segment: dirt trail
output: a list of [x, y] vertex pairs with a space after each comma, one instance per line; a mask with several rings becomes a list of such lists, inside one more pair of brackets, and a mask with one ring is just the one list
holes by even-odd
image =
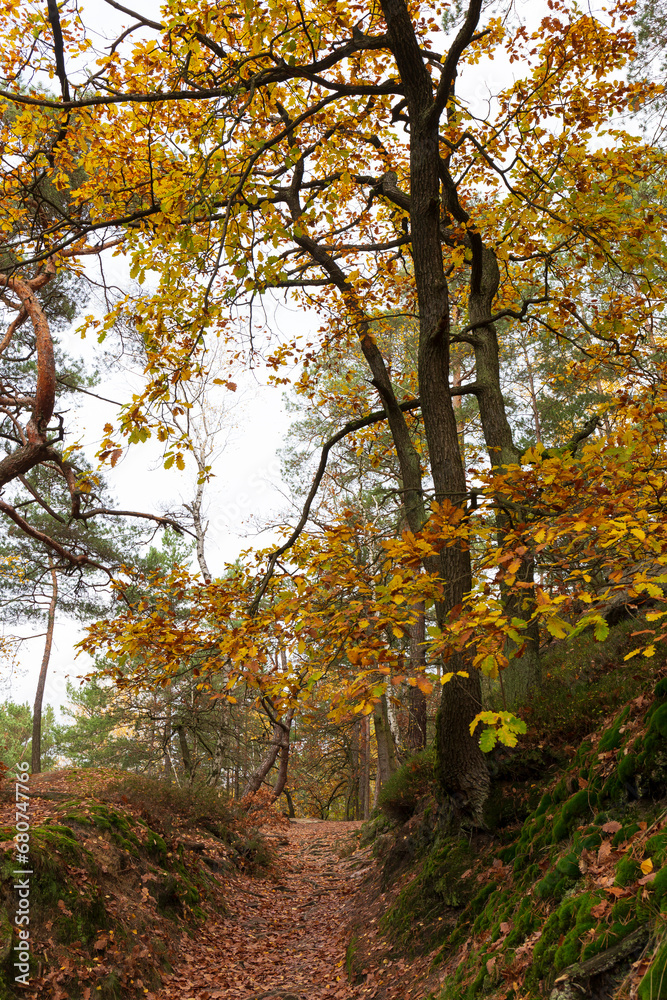
[[267, 876], [230, 875], [225, 879], [229, 913], [203, 925], [198, 938], [185, 945], [177, 968], [165, 979], [163, 988], [154, 995], [156, 1000], [254, 1000], [261, 997], [274, 1000], [356, 1000], [368, 995], [368, 988], [350, 986], [345, 969], [346, 932], [353, 896], [372, 861], [368, 849], [340, 857], [353, 848], [360, 823], [320, 822], [316, 823], [291, 823], [272, 837], [277, 860]]

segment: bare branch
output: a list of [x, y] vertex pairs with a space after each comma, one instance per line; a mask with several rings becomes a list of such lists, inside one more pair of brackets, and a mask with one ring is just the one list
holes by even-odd
[[[250, 609], [250, 614], [256, 614], [261, 599], [270, 581], [279, 558], [294, 545], [307, 523], [310, 511], [326, 469], [329, 452], [333, 446], [349, 434], [387, 419], [387, 412], [383, 410], [372, 413], [365, 417], [350, 421], [323, 444], [319, 465], [303, 507], [300, 519], [296, 527], [285, 543], [271, 554], [268, 567]], [[420, 399], [413, 399], [397, 404], [401, 411], [406, 412], [420, 408]]]

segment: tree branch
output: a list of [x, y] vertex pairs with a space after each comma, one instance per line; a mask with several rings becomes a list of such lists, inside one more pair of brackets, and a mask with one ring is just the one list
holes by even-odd
[[0, 510], [16, 523], [22, 532], [40, 542], [76, 568], [81, 568], [85, 566], [90, 566], [104, 572], [111, 580], [111, 573], [106, 567], [92, 560], [85, 554], [76, 555], [43, 532], [34, 527], [20, 515], [16, 509], [0, 498]]
[[[250, 613], [254, 615], [258, 609], [260, 600], [264, 594], [272, 576], [278, 559], [294, 545], [307, 523], [310, 511], [326, 469], [329, 452], [333, 446], [349, 434], [387, 419], [386, 410], [374, 412], [365, 417], [354, 420], [347, 423], [323, 445], [319, 465], [303, 507], [300, 519], [296, 527], [288, 539], [282, 546], [271, 553], [268, 566], [257, 593], [250, 607]], [[419, 399], [413, 399], [397, 404], [404, 413], [419, 408], [421, 404]]]

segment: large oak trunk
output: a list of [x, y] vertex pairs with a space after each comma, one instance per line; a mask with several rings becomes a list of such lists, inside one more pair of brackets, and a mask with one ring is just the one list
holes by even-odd
[[[446, 71], [440, 85], [444, 90], [435, 97], [405, 0], [383, 0], [382, 7], [388, 27], [388, 36], [404, 89], [410, 123], [410, 228], [419, 313], [419, 344], [418, 371], [419, 391], [436, 501], [465, 507], [467, 495], [464, 466], [460, 451], [457, 418], [450, 389], [450, 320], [448, 287], [443, 265], [440, 210], [442, 204], [462, 222], [456, 192], [439, 151], [439, 120], [449, 97]], [[469, 676], [444, 685], [438, 718], [436, 744], [440, 787], [457, 813], [479, 822], [488, 789], [488, 770], [477, 740], [470, 733], [469, 725], [482, 706], [479, 673], [459, 655], [447, 667], [467, 671]], [[438, 572], [445, 585], [445, 598], [436, 611], [441, 625], [445, 625], [447, 616], [472, 588], [471, 564], [468, 549], [463, 544], [444, 548], [439, 559], [428, 561], [427, 570]], [[472, 0], [465, 23], [449, 53], [454, 59], [450, 74], [453, 81], [458, 54], [470, 41], [479, 17], [480, 2]]]

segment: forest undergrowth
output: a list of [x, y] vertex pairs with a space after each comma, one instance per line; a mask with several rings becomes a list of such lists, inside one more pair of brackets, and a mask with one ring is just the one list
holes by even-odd
[[[488, 758], [493, 781], [483, 826], [456, 832], [447, 829], [441, 804], [433, 797], [433, 751], [409, 759], [381, 790], [380, 808], [369, 822], [288, 821], [275, 806], [248, 813], [209, 790], [194, 791], [101, 769], [56, 771], [33, 777], [30, 782], [32, 967], [29, 987], [19, 989], [12, 984], [14, 805], [7, 793], [0, 807], [2, 1000], [18, 996], [33, 998], [188, 1000], [475, 1000], [575, 1000], [666, 1000], [667, 991], [667, 670], [659, 655], [649, 663], [622, 660], [632, 625], [618, 624], [606, 644], [559, 644], [546, 653], [544, 694], [533, 701], [528, 734], [515, 749], [499, 748]], [[550, 677], [550, 657], [569, 663]]]

